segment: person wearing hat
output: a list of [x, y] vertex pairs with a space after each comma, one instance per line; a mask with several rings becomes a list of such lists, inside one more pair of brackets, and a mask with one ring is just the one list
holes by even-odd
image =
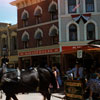
[[5, 54], [3, 59], [2, 57], [1, 64], [1, 66], [4, 64], [8, 65], [9, 60], [6, 56], [5, 58]]
[[66, 74], [70, 74], [73, 73], [73, 79], [75, 80], [79, 80], [83, 78], [83, 67], [82, 67], [80, 62], [76, 61], [75, 67], [70, 70], [66, 72]]

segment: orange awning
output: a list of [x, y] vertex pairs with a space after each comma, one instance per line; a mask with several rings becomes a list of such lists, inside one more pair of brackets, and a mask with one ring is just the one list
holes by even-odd
[[89, 46], [91, 45], [86, 45], [82, 46], [66, 46], [62, 47], [62, 54], [70, 54], [78, 52], [76, 51], [78, 50], [82, 50], [86, 52], [100, 52], [100, 48]]

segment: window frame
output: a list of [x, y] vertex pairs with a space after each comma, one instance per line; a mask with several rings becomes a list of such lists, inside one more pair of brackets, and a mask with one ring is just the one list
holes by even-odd
[[[85, 1], [85, 3], [86, 7], [85, 5], [86, 12], [95, 12], [95, 1], [93, 0], [93, 3], [88, 3], [88, 4], [87, 6], [87, 1]], [[89, 11], [88, 9], [89, 6]], [[90, 7], [91, 7], [91, 8], [90, 9]]]
[[[94, 23], [88, 23], [86, 27], [86, 31], [87, 35], [86, 33], [87, 36], [87, 40], [95, 40], [96, 38], [96, 32], [95, 34], [96, 27]], [[95, 35], [91, 37], [94, 37], [92, 38], [88, 38], [89, 37], [88, 34], [89, 34], [88, 31], [88, 25], [90, 24], [94, 25], [94, 29], [92, 33], [92, 35]]]
[[[77, 26], [75, 24], [71, 24], [69, 25], [69, 41], [78, 41], [78, 37], [77, 36], [78, 36], [78, 29], [77, 29]], [[75, 31], [72, 33], [72, 31], [70, 31], [70, 28], [72, 25], [75, 26], [76, 29], [76, 32]], [[72, 34], [74, 36], [75, 33], [75, 37], [72, 39]], [[71, 32], [71, 33], [70, 32]]]
[[[76, 13], [78, 11], [75, 10], [74, 12], [73, 10], [76, 5], [77, 5], [77, 1], [76, 0], [72, 0], [76, 2], [75, 3], [74, 5], [72, 4], [69, 5], [69, 1], [71, 0], [68, 0], [68, 11], [69, 15], [71, 13]], [[70, 11], [70, 6], [73, 6], [71, 9]]]

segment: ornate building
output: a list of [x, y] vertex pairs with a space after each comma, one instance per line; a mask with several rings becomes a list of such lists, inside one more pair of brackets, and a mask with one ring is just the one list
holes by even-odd
[[60, 62], [60, 54], [59, 41], [58, 16], [58, 5], [57, 0], [21, 0], [22, 1], [18, 0], [11, 2], [12, 5], [17, 6], [18, 12], [18, 52], [19, 66], [22, 67], [26, 68], [27, 66], [40, 64], [45, 63], [46, 63], [49, 65], [53, 64], [51, 63], [56, 63]]
[[[17, 44], [17, 25], [11, 25], [7, 23], [0, 23], [0, 58], [2, 59], [4, 56], [8, 57], [9, 59], [9, 67], [17, 67], [18, 65], [17, 47], [18, 47]], [[1, 59], [0, 61], [1, 64]]]
[[[66, 67], [66, 66], [73, 67], [75, 63], [75, 59], [77, 58], [77, 50], [81, 49], [81, 47], [85, 45], [92, 40], [96, 40], [100, 39], [100, 22], [100, 10], [99, 6], [100, 4], [100, 0], [58, 0], [59, 12], [59, 37], [60, 45], [62, 49], [63, 57], [64, 57], [62, 63], [63, 61], [63, 66]], [[87, 61], [91, 58], [93, 58], [93, 53], [87, 53], [88, 57], [85, 59], [87, 59], [85, 67], [88, 63], [92, 61]], [[83, 50], [83, 57], [81, 58], [85, 58], [86, 56]], [[96, 60], [100, 56], [96, 56], [96, 53], [95, 55], [94, 54]], [[91, 65], [90, 63], [89, 66]], [[98, 62], [100, 62], [99, 60]]]

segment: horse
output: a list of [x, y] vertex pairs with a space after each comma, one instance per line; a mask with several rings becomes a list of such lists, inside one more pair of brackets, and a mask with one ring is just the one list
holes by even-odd
[[56, 79], [52, 71], [46, 68], [40, 68], [40, 67], [32, 69], [32, 70], [23, 71], [19, 72], [22, 74], [20, 75], [21, 79], [19, 81], [17, 77], [17, 72], [7, 72], [6, 64], [5, 66], [3, 63], [2, 70], [0, 70], [0, 82], [1, 80], [0, 89], [4, 92], [6, 96], [6, 100], [11, 100], [9, 99], [13, 98], [13, 100], [18, 100], [18, 97], [17, 99], [16, 94], [20, 93], [24, 93], [37, 92], [37, 90], [43, 95], [44, 99], [44, 100], [48, 99], [46, 100], [50, 100], [51, 96], [51, 93], [49, 88], [50, 84], [52, 84], [54, 91], [55, 89], [56, 91], [57, 87]]

